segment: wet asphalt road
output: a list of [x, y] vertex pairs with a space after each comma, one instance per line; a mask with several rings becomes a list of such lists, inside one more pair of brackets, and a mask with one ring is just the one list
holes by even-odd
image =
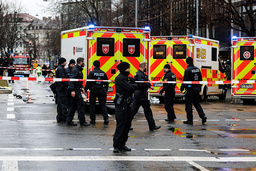
[[[166, 113], [162, 104], [158, 105], [151, 105], [157, 125], [162, 125], [161, 129], [150, 133], [142, 109], [137, 115], [133, 121], [132, 127], [135, 129], [130, 132], [127, 146], [134, 149], [130, 152], [115, 154], [112, 151], [112, 140], [115, 127], [115, 122], [113, 110], [109, 110], [110, 117], [110, 121], [109, 125], [104, 125], [102, 117], [99, 113], [97, 116], [96, 125], [92, 125], [86, 128], [78, 126], [74, 127], [67, 127], [63, 124], [57, 124], [55, 120], [56, 114], [56, 106], [51, 95], [49, 87], [50, 83], [38, 82], [29, 82], [17, 81], [13, 84], [10, 84], [15, 93], [24, 97], [29, 94], [30, 100], [26, 102], [12, 95], [0, 94], [0, 132], [1, 136], [0, 147], [0, 168], [4, 171], [16, 171], [20, 170], [25, 171], [44, 170], [48, 171], [65, 170], [114, 170], [118, 171], [129, 170], [157, 170], [161, 171], [170, 170], [246, 170], [256, 169], [256, 105], [230, 104], [230, 96], [225, 102], [221, 102], [216, 98], [212, 98], [207, 102], [201, 104], [208, 118], [206, 125], [201, 125], [201, 120], [194, 110], [194, 126], [189, 126], [182, 123], [186, 118], [183, 101], [177, 101], [175, 105], [175, 110], [177, 118], [176, 122], [172, 124], [165, 122]], [[89, 121], [88, 109], [87, 111], [87, 121]], [[77, 122], [77, 114], [74, 121]]]

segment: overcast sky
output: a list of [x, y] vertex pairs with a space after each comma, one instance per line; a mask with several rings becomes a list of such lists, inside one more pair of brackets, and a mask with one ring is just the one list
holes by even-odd
[[49, 1], [51, 0], [4, 0], [8, 2], [14, 1], [12, 2], [17, 2], [17, 4], [21, 4], [22, 8], [23, 6], [22, 11], [23, 13], [27, 13], [31, 14], [31, 15], [41, 19], [45, 16], [48, 17], [52, 15], [52, 13], [48, 11], [47, 12], [47, 8], [50, 2]]

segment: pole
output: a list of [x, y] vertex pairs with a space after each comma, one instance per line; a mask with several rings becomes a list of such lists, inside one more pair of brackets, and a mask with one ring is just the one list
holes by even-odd
[[198, 0], [196, 0], [196, 36], [198, 36], [199, 32], [199, 5]]
[[137, 27], [138, 11], [138, 0], [135, 0], [135, 27]]
[[68, 0], [68, 29], [70, 29], [70, 0]]

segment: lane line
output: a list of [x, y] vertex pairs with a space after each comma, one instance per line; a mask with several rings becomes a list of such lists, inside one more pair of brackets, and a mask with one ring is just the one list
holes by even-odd
[[189, 162], [193, 161], [196, 162], [247, 162], [256, 162], [256, 157], [199, 157], [169, 156], [151, 156], [147, 157], [143, 156], [0, 156], [0, 161], [151, 161], [158, 162], [156, 161], [171, 162], [178, 162], [182, 161]]
[[93, 150], [91, 151], [98, 150], [103, 150], [100, 148], [72, 148], [72, 150], [77, 151], [90, 151]]
[[34, 148], [32, 149], [26, 149], [28, 150], [41, 151], [62, 151], [65, 149], [61, 148]]
[[13, 99], [8, 99], [9, 102], [14, 101]]
[[9, 160], [7, 161], [3, 161], [2, 166], [2, 171], [18, 171], [18, 161], [12, 161], [14, 160], [10, 161]]
[[225, 121], [241, 121], [241, 119], [225, 119]]
[[13, 103], [7, 103], [7, 105], [13, 106], [15, 104]]
[[209, 171], [209, 170], [198, 164], [192, 161], [189, 161], [191, 162], [187, 162], [192, 165], [201, 171]]
[[171, 151], [171, 149], [143, 149], [146, 151]]
[[229, 151], [234, 152], [232, 151], [237, 152], [247, 152], [251, 150], [245, 149], [219, 149], [219, 151]]
[[7, 114], [7, 119], [15, 119], [16, 118], [15, 114]]
[[7, 108], [7, 111], [14, 111], [14, 108]]

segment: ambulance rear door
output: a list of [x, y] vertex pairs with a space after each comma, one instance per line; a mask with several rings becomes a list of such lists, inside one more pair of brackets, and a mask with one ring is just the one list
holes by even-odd
[[[166, 64], [170, 64], [171, 66], [171, 50], [170, 46], [171, 42], [169, 37], [151, 37], [150, 48], [150, 60], [149, 64], [150, 64], [149, 70], [150, 74], [150, 80], [153, 81], [163, 81], [164, 73], [163, 69]], [[154, 83], [154, 90], [150, 90], [150, 92], [153, 96], [153, 94], [158, 95], [160, 89], [162, 88], [163, 84], [164, 83]]]
[[[256, 48], [256, 38], [233, 38], [232, 43], [232, 79], [236, 81], [256, 80], [256, 60], [255, 56]], [[232, 95], [236, 96], [255, 97], [256, 93], [256, 84], [244, 83], [237, 83], [239, 84], [234, 84], [232, 87]]]

